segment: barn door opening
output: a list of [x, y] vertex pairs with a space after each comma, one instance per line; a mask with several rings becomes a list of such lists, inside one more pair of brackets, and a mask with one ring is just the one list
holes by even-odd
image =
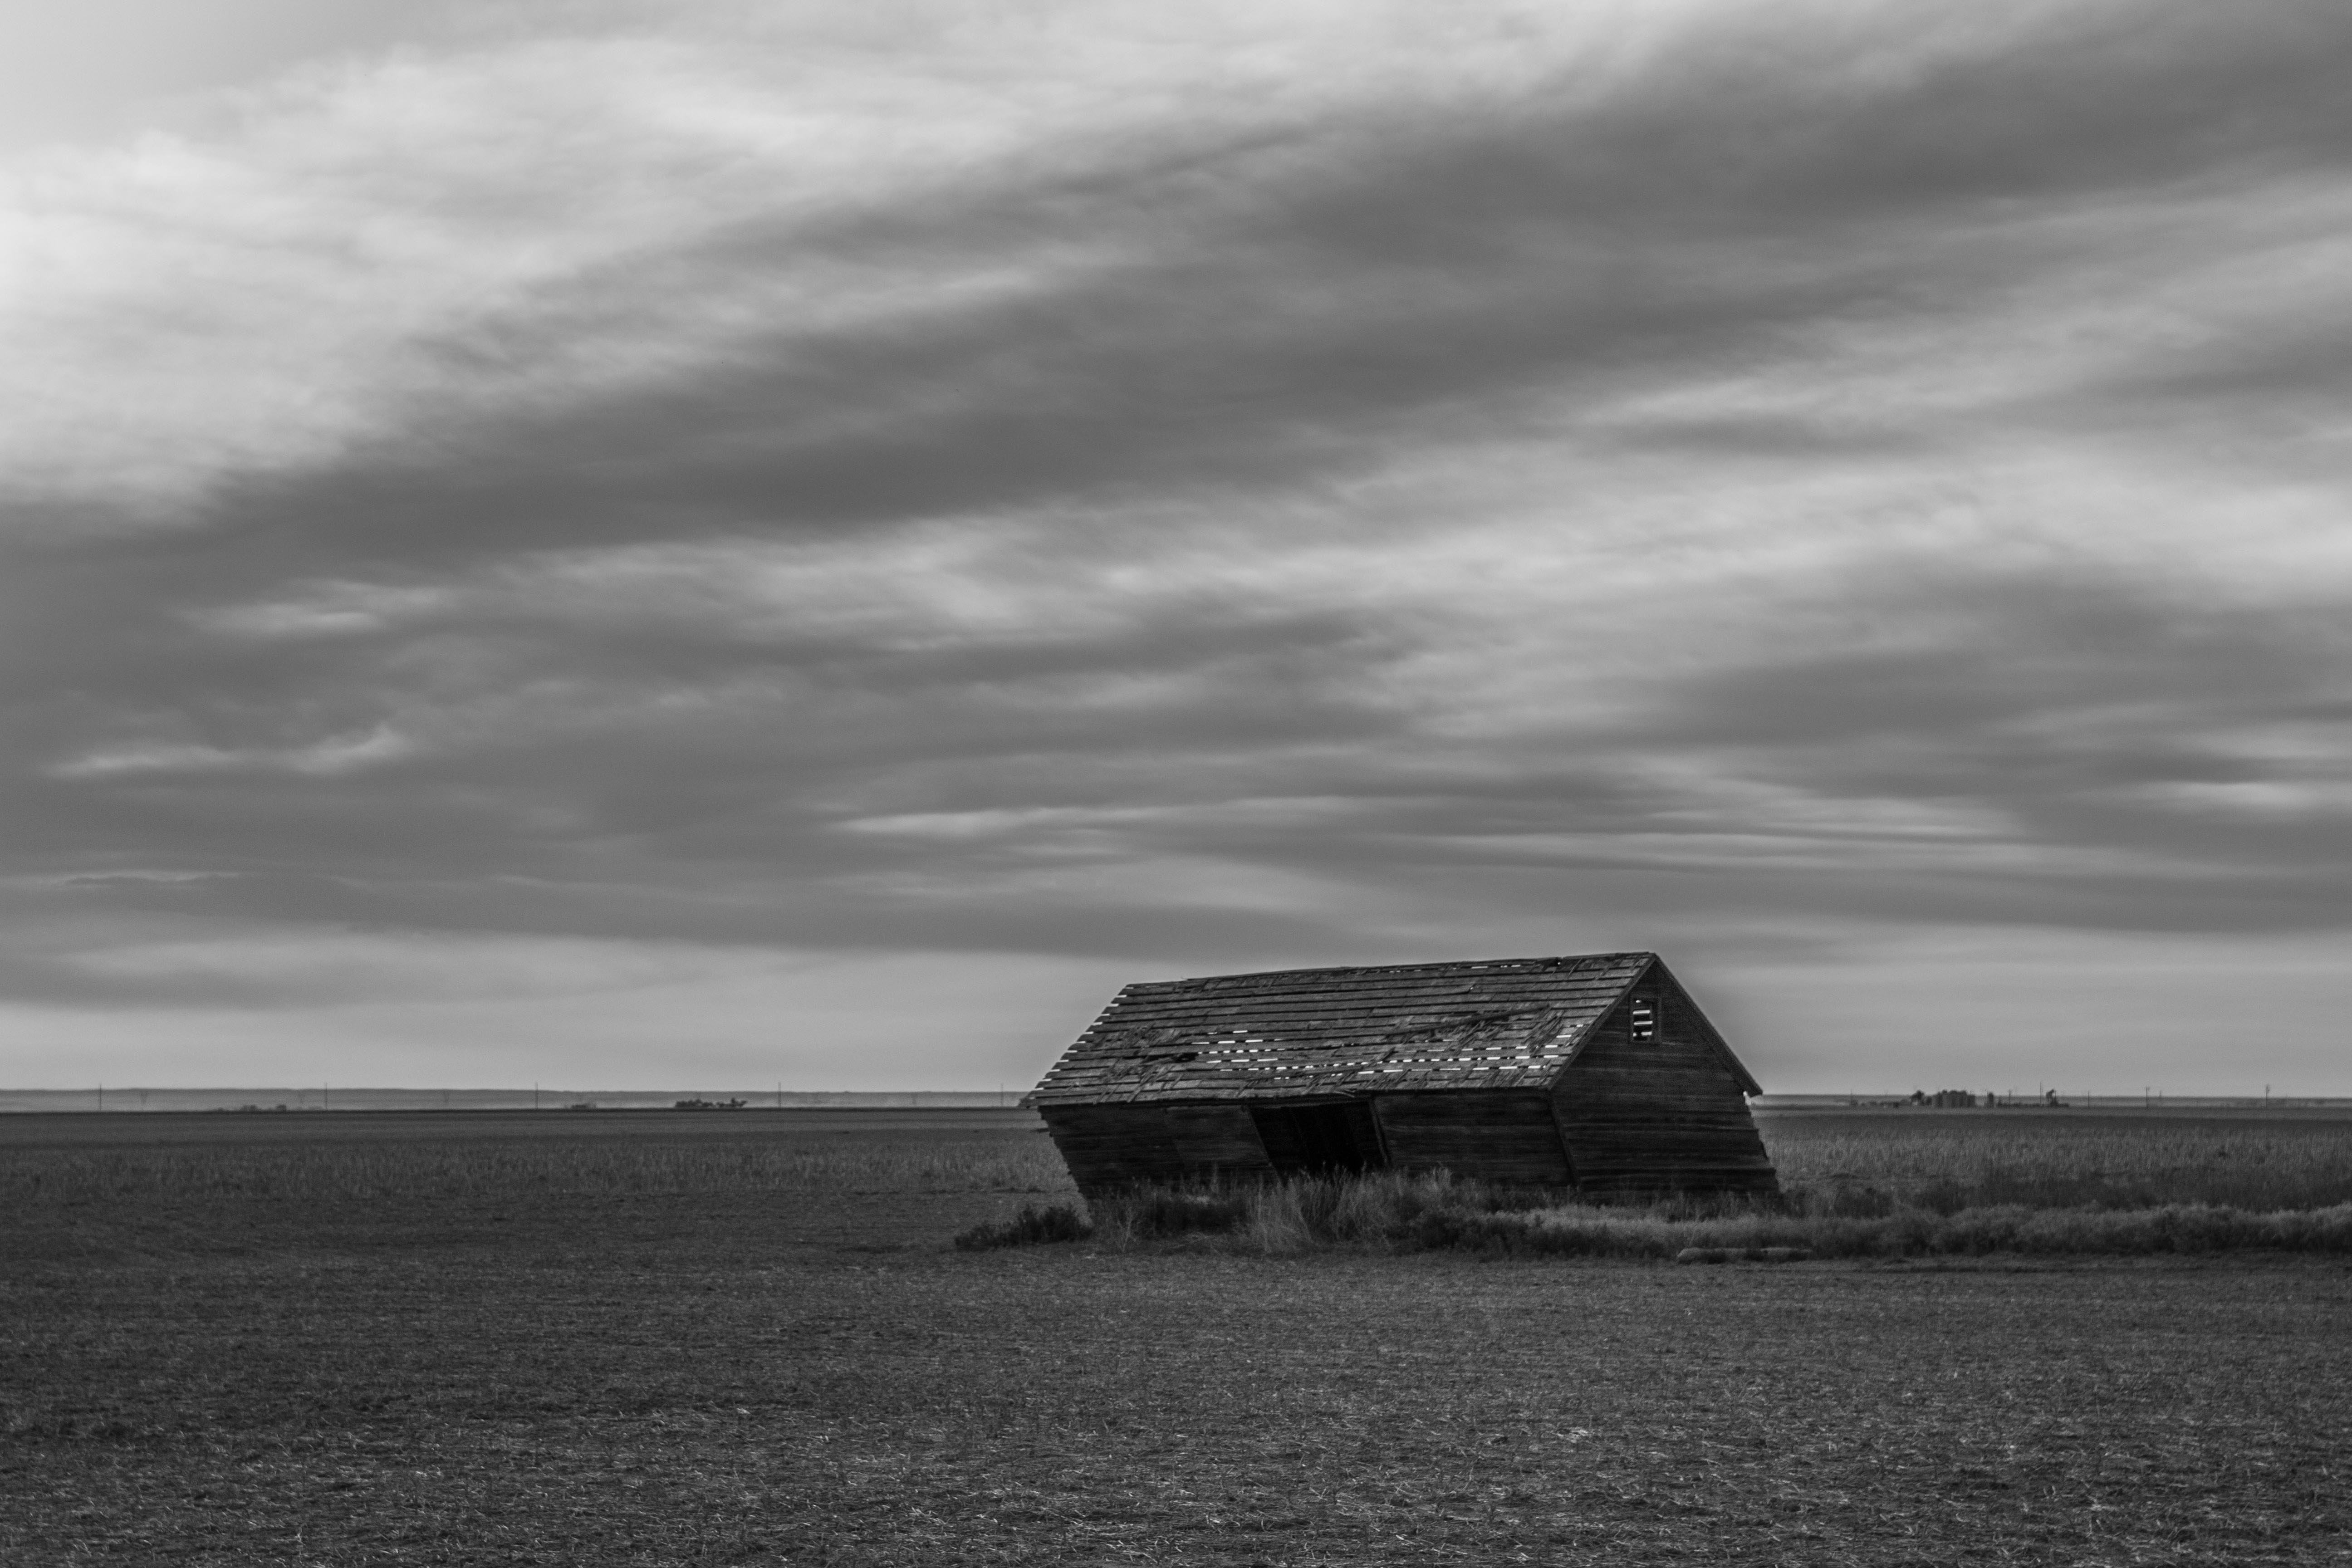
[[1291, 1106], [1253, 1107], [1251, 1112], [1270, 1163], [1277, 1173], [1323, 1174], [1360, 1173], [1385, 1167], [1386, 1161], [1369, 1100]]

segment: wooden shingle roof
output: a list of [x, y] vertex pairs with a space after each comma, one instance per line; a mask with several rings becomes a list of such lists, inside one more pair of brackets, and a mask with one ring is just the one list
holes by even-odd
[[1034, 1106], [1270, 1098], [1451, 1089], [1549, 1089], [1591, 1031], [1657, 960], [1647, 952], [1565, 957], [1285, 971], [1130, 984], [1123, 989], [1023, 1102]]

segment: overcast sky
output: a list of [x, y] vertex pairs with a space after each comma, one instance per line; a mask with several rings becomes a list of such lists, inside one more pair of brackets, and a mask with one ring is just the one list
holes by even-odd
[[0, 1079], [6, 1082], [984, 1088], [1031, 1081], [1124, 980], [1303, 964], [1660, 949], [1772, 1090], [1985, 1087], [2352, 1093], [2352, 13], [2337, 0], [2148, 3], [1007, 5], [82, 0], [0, 27]]

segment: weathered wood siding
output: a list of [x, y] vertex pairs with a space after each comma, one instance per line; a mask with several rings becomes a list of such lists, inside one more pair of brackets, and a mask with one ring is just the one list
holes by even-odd
[[[1777, 1178], [1738, 1080], [1714, 1047], [1710, 1030], [1688, 998], [1661, 967], [1646, 976], [1602, 1022], [1566, 1071], [1552, 1097], [1553, 1110], [1581, 1192], [1602, 1196], [1678, 1191], [1777, 1192]], [[1631, 1028], [1634, 1007], [1644, 1001], [1654, 1008], [1654, 1037], [1636, 1040]]]
[[1181, 1173], [1181, 1164], [1163, 1106], [1042, 1107], [1048, 1131], [1081, 1192], [1091, 1194], [1138, 1182], [1171, 1179]]
[[1391, 1166], [1407, 1171], [1449, 1170], [1456, 1175], [1511, 1185], [1569, 1186], [1574, 1179], [1548, 1095], [1535, 1090], [1456, 1090], [1378, 1096], [1373, 1101]]
[[1225, 1177], [1255, 1178], [1273, 1173], [1247, 1107], [1240, 1105], [1051, 1106], [1040, 1108], [1049, 1133], [1082, 1193], [1094, 1194], [1143, 1182], [1170, 1182]]

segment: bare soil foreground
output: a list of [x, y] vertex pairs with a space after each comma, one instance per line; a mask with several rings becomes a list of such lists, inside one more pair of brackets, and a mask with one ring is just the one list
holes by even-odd
[[[1045, 1142], [1018, 1112], [0, 1118], [0, 1561], [14, 1568], [65, 1563], [2340, 1563], [2352, 1555], [2352, 1268], [2336, 1256], [1802, 1263], [1767, 1267], [1326, 1253], [1294, 1258], [1068, 1245], [958, 1253], [949, 1239], [963, 1227], [1066, 1194]], [[1948, 1121], [1882, 1118], [1822, 1135], [1885, 1140]]]

